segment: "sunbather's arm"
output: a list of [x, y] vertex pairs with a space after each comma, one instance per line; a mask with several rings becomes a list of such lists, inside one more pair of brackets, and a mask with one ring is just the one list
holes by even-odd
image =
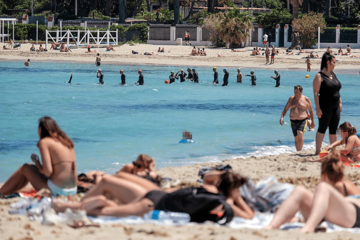
[[228, 203], [232, 208], [234, 212], [234, 216], [241, 217], [247, 219], [251, 219], [254, 217], [254, 213], [241, 197], [242, 196], [238, 196], [236, 200], [231, 199], [227, 200]]

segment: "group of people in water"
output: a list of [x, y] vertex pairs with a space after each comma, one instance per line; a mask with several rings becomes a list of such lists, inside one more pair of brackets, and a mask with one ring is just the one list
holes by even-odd
[[[220, 171], [216, 170], [208, 172], [203, 175], [204, 184], [200, 187], [188, 187], [183, 189], [161, 188], [161, 177], [155, 172], [155, 161], [149, 156], [142, 154], [130, 164], [125, 164], [115, 175], [109, 175], [99, 171], [92, 171], [85, 174], [77, 175], [76, 158], [73, 142], [51, 117], [42, 117], [39, 121], [38, 130], [39, 140], [37, 144], [40, 152], [41, 159], [35, 154], [31, 155], [32, 164], [23, 164], [0, 188], [0, 198], [21, 191], [29, 182], [37, 192], [42, 189], [49, 189], [54, 196], [72, 196], [76, 194], [82, 183], [90, 183], [90, 187], [80, 188], [87, 193], [80, 201], [72, 201], [64, 202], [54, 199], [51, 206], [57, 212], [63, 212], [67, 208], [84, 210], [90, 215], [102, 215], [123, 217], [133, 215], [142, 216], [152, 210], [158, 210], [189, 213], [192, 222], [212, 221], [221, 224], [229, 223], [234, 217], [252, 219], [255, 213], [241, 196], [240, 187], [248, 182], [248, 178], [237, 173], [228, 168]], [[314, 193], [302, 186], [297, 186], [287, 199], [279, 206], [273, 219], [266, 229], [276, 229], [285, 223], [297, 221], [306, 223], [300, 231], [304, 232], [314, 232], [318, 224], [325, 221], [347, 228], [360, 227], [360, 189], [352, 182], [344, 178], [344, 167], [341, 157], [349, 152], [349, 148], [339, 151], [334, 148], [340, 144], [350, 142], [360, 148], [360, 140], [356, 138], [356, 129], [349, 123], [345, 122], [340, 127], [342, 140], [328, 147], [331, 151], [326, 158], [321, 159], [321, 169], [320, 174], [321, 180]], [[295, 215], [299, 210], [302, 214], [302, 218], [298, 219]]]

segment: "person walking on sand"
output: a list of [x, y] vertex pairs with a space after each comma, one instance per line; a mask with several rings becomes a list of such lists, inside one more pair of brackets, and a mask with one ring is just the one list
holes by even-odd
[[30, 59], [27, 59], [29, 60], [25, 61], [24, 65], [28, 67], [29, 65], [30, 67]]
[[310, 99], [302, 94], [303, 89], [300, 85], [294, 86], [294, 95], [290, 97], [281, 115], [280, 121], [280, 125], [284, 125], [284, 117], [290, 107], [290, 120], [291, 126], [295, 140], [295, 146], [297, 151], [302, 151], [304, 141], [303, 136], [307, 126], [308, 115], [307, 110], [309, 111], [311, 120], [311, 128], [315, 127], [314, 119], [314, 115]]
[[269, 50], [268, 45], [266, 45], [265, 55], [266, 57], [266, 64], [269, 64], [270, 62], [270, 48]]
[[274, 64], [274, 59], [276, 54], [276, 50], [273, 44], [272, 46], [272, 50], [271, 59], [271, 63], [269, 64]]
[[126, 85], [126, 75], [125, 75], [123, 70], [120, 70], [121, 80], [121, 85]]
[[144, 85], [144, 77], [142, 73], [142, 72], [141, 68], [138, 72], [139, 76], [139, 78], [137, 82], [135, 82], [135, 84]]
[[250, 81], [252, 82], [251, 86], [256, 86], [256, 79], [257, 81], [256, 76], [254, 73], [254, 71], [249, 72], [252, 74], [248, 75], [250, 74], [246, 75], [247, 76], [251, 77]]
[[271, 78], [273, 78], [276, 82], [276, 83], [275, 87], [279, 87], [280, 85], [280, 75], [276, 69], [274, 72], [276, 75], [276, 77], [271, 76]]
[[237, 70], [238, 74], [237, 75], [237, 83], [242, 83], [243, 77], [242, 72], [241, 74], [241, 70], [239, 67]]
[[306, 61], [305, 61], [307, 65], [307, 71], [310, 72], [311, 70], [311, 61], [309, 56], [307, 56], [306, 59]]
[[340, 95], [340, 90], [342, 86], [336, 75], [333, 71], [336, 65], [336, 60], [334, 55], [328, 53], [324, 53], [322, 59], [320, 69], [322, 70], [318, 73], [317, 73], [313, 81], [313, 86], [314, 100], [316, 108], [316, 114], [319, 120], [319, 125], [318, 130], [316, 134], [316, 150], [315, 154], [319, 154], [321, 149], [322, 143], [327, 129], [329, 128], [329, 140], [332, 145], [337, 139], [336, 131], [337, 131], [340, 119], [340, 114], [342, 110], [342, 101]]
[[224, 74], [223, 81], [223, 85], [221, 86], [227, 86], [228, 84], [229, 73], [226, 68], [224, 69], [223, 70]]
[[191, 37], [189, 32], [187, 31], [185, 31], [185, 38], [184, 38], [186, 46], [187, 45], [191, 45], [190, 41], [190, 37]]
[[101, 58], [99, 53], [97, 53], [95, 64], [96, 66], [100, 66], [101, 64]]
[[265, 33], [263, 36], [263, 43], [264, 47], [267, 45], [268, 37], [269, 36]]
[[217, 69], [218, 68], [214, 67], [213, 66], [214, 78], [213, 84], [219, 84], [218, 78], [218, 74]]

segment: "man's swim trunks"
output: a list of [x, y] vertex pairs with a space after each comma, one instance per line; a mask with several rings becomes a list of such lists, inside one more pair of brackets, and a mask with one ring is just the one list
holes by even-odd
[[297, 135], [297, 131], [300, 131], [305, 132], [307, 125], [307, 120], [309, 119], [304, 119], [302, 120], [290, 120], [291, 126], [293, 133], [294, 137], [298, 136]]

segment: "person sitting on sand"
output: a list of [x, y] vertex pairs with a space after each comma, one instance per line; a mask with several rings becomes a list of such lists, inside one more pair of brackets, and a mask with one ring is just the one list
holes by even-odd
[[161, 53], [159, 52], [165, 52], [164, 47], [161, 49], [161, 47], [159, 47], [157, 52]]
[[343, 51], [341, 46], [338, 51], [338, 55], [343, 55]]
[[260, 50], [262, 49], [258, 48], [257, 49], [256, 55], [261, 55], [261, 54]]
[[39, 52], [43, 52], [44, 51], [44, 47], [43, 49], [42, 44], [40, 44], [39, 49], [35, 51]]
[[[163, 210], [175, 212], [182, 212], [189, 213], [191, 217], [191, 221], [198, 222], [203, 222], [208, 220], [224, 224], [230, 222], [234, 216], [250, 219], [254, 216], [253, 212], [240, 197], [239, 187], [246, 183], [247, 179], [242, 177], [238, 174], [228, 171], [215, 175], [215, 185], [204, 183], [202, 187], [190, 187], [182, 189], [169, 193], [164, 191], [156, 185], [146, 180], [127, 173], [119, 173], [123, 176], [120, 178], [109, 176], [105, 176], [100, 183], [94, 186], [80, 202], [61, 202], [54, 199], [51, 206], [57, 212], [63, 212], [66, 208], [75, 209], [84, 209], [88, 215], [102, 215], [123, 217], [132, 215], [135, 216], [142, 216], [152, 210]], [[210, 200], [214, 204], [203, 204]], [[114, 200], [123, 204], [119, 206]]]
[[91, 50], [91, 46], [89, 44], [87, 47], [88, 51], [84, 53], [96, 53], [96, 50]]
[[64, 43], [62, 43], [60, 50], [60, 52], [71, 52], [71, 49], [66, 47]]
[[340, 159], [340, 153], [334, 150], [329, 156], [321, 165], [321, 182], [318, 184], [314, 193], [302, 186], [296, 186], [292, 193], [281, 205], [278, 209], [274, 217], [270, 223], [265, 229], [278, 229], [280, 226], [294, 218], [295, 214], [299, 211], [301, 212], [306, 224], [301, 228], [300, 232], [314, 232], [317, 225], [324, 220], [345, 228], [360, 228], [360, 199], [352, 198], [352, 195], [360, 195], [360, 189], [350, 181], [344, 179], [344, 168], [343, 163]]
[[144, 55], [154, 55], [154, 52], [145, 52]]
[[115, 51], [111, 44], [109, 44], [106, 49], [106, 51]]
[[190, 54], [190, 56], [197, 56], [197, 53], [196, 48], [194, 45], [193, 48]]
[[50, 50], [54, 49], [55, 50], [59, 50], [60, 48], [60, 44], [61, 46], [60, 42], [55, 42], [57, 43], [52, 44]]
[[205, 48], [203, 48], [202, 51], [201, 56], [207, 56], [207, 54], [205, 50]]
[[311, 57], [309, 58], [319, 58], [319, 56], [318, 55], [314, 55], [314, 52], [311, 52], [309, 56]]
[[26, 60], [28, 61], [25, 61], [24, 65], [26, 66], [30, 66], [30, 59]]
[[251, 56], [256, 56], [257, 54], [257, 49], [255, 47], [250, 55]]
[[330, 48], [330, 47], [329, 45], [326, 51], [326, 53], [330, 53], [331, 55], [332, 51]]
[[311, 120], [311, 128], [315, 127], [314, 119], [314, 115], [310, 99], [302, 94], [303, 88], [299, 85], [294, 86], [294, 95], [289, 98], [287, 103], [282, 112], [280, 120], [281, 127], [284, 123], [284, 117], [290, 107], [290, 122], [292, 130], [295, 140], [295, 146], [297, 151], [301, 151], [303, 147], [304, 140], [303, 135], [306, 129], [308, 116], [307, 111], [309, 109]]
[[350, 45], [347, 45], [347, 49], [346, 47], [347, 52], [346, 55], [351, 55], [351, 50]]
[[15, 193], [24, 187], [30, 182], [33, 187], [38, 191], [43, 188], [50, 189], [54, 196], [59, 195], [67, 196], [68, 195], [75, 195], [77, 192], [76, 179], [76, 158], [74, 148], [74, 144], [70, 138], [60, 128], [52, 118], [46, 116], [39, 119], [38, 136], [39, 134], [40, 139], [37, 144], [41, 157], [41, 163], [39, 158], [35, 153], [30, 156], [34, 164], [25, 164], [18, 169], [4, 184], [0, 189], [0, 195], [7, 195]]
[[36, 51], [34, 44], [33, 43], [30, 49], [30, 51]]
[[[335, 150], [337, 146], [344, 145], [345, 143], [345, 148], [340, 150], [340, 152], [342, 156], [347, 158], [348, 161], [355, 162], [360, 162], [360, 139], [357, 137], [356, 132], [357, 132], [355, 127], [353, 126], [348, 122], [345, 122], [339, 126], [339, 128], [342, 139], [337, 141], [326, 147], [325, 151], [330, 151]], [[308, 161], [315, 162], [323, 162], [327, 157], [326, 155], [325, 157], [318, 159], [311, 159]]]

